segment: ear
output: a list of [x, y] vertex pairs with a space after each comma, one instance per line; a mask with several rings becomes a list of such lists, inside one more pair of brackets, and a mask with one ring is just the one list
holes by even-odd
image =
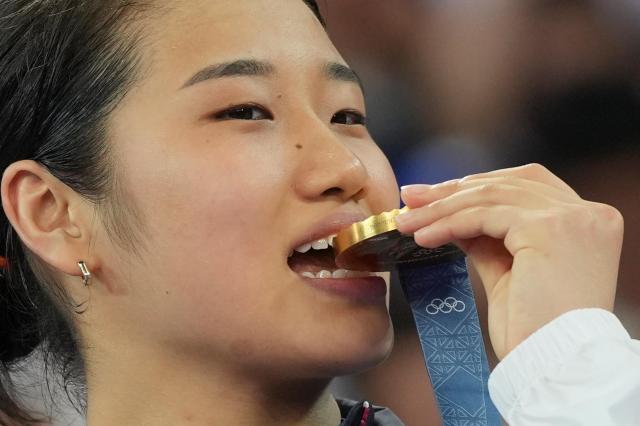
[[82, 276], [77, 261], [84, 260], [91, 269], [96, 267], [97, 260], [88, 258], [93, 210], [90, 203], [55, 177], [43, 166], [32, 160], [23, 160], [11, 164], [4, 172], [0, 189], [3, 209], [9, 221], [25, 246], [46, 263], [65, 274], [73, 276]]

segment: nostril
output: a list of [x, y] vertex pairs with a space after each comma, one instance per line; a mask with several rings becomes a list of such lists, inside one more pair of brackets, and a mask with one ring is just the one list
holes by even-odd
[[341, 195], [343, 191], [341, 188], [336, 187], [332, 187], [332, 188], [325, 190], [323, 193], [324, 196]]

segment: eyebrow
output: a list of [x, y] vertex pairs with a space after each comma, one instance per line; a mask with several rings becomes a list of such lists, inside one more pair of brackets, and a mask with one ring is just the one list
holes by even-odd
[[350, 82], [356, 83], [362, 86], [361, 80], [355, 71], [343, 64], [334, 62], [330, 62], [325, 65], [324, 70], [324, 74], [331, 80]]
[[236, 61], [217, 64], [208, 66], [194, 74], [181, 88], [186, 88], [205, 81], [227, 77], [250, 76], [268, 76], [274, 73], [274, 67], [268, 63], [250, 59], [241, 59]]
[[[275, 73], [275, 67], [270, 63], [253, 59], [240, 59], [234, 61], [207, 66], [193, 75], [181, 88], [183, 89], [205, 81], [228, 77], [238, 77], [242, 76], [257, 77], [268, 77]], [[354, 70], [343, 64], [335, 62], [329, 62], [323, 66], [323, 73], [329, 80], [356, 83], [363, 89], [362, 81]]]

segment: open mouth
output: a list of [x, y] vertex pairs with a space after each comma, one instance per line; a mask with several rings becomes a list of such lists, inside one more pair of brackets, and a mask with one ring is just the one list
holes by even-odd
[[306, 278], [329, 279], [355, 278], [368, 277], [375, 274], [363, 271], [352, 271], [338, 268], [335, 262], [335, 255], [333, 249], [333, 240], [335, 236], [331, 236], [313, 242], [304, 244], [291, 251], [288, 258], [288, 265], [293, 271]]

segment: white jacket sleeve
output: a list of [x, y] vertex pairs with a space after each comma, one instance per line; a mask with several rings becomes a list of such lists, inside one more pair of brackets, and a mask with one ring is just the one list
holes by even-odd
[[632, 340], [616, 316], [602, 309], [581, 309], [565, 313], [537, 331], [510, 352], [498, 365], [491, 374], [489, 380], [489, 391], [494, 404], [510, 426], [531, 425], [551, 425], [555, 426], [582, 425], [606, 426], [611, 425], [640, 426], [640, 341]]

